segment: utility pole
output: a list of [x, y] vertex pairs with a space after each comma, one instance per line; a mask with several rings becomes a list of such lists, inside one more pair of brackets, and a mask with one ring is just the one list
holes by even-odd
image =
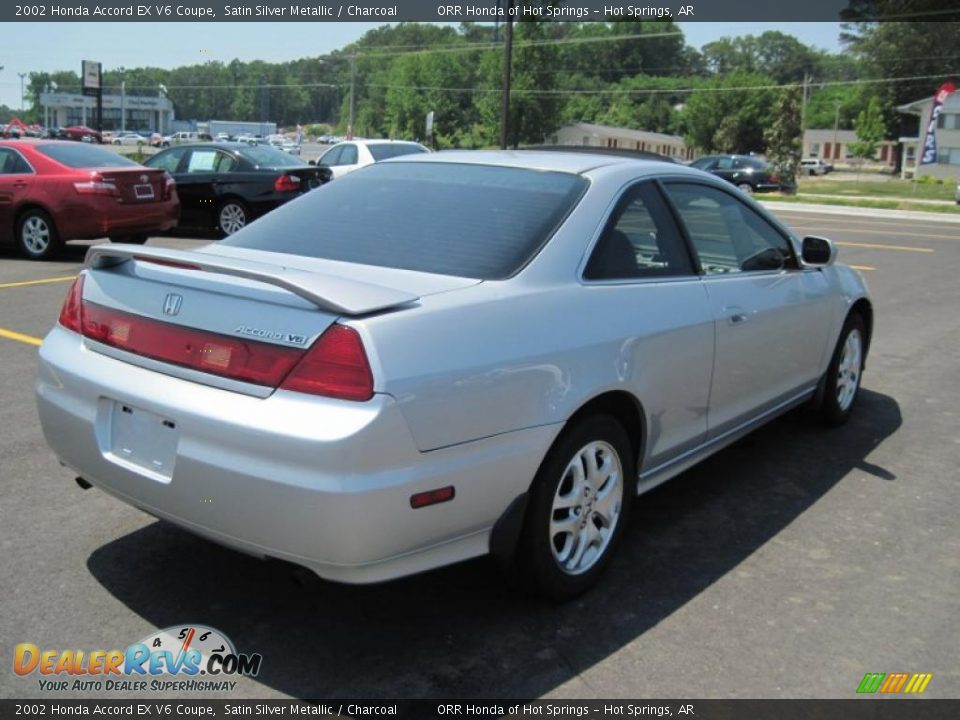
[[505, 31], [505, 40], [503, 72], [501, 123], [501, 149], [507, 149], [510, 135], [509, 121], [511, 81], [512, 53], [513, 31], [512, 0], [506, 0], [507, 16]]
[[24, 99], [24, 80], [28, 73], [18, 73], [20, 80], [20, 97], [21, 101], [20, 106], [20, 115], [22, 116], [25, 110]]
[[801, 157], [803, 156], [804, 146], [804, 139], [806, 127], [806, 110], [808, 99], [808, 89], [811, 78], [805, 70], [802, 91], [803, 91], [801, 109], [800, 135], [801, 153]]
[[347, 139], [353, 139], [355, 116], [355, 112], [356, 90], [355, 86], [356, 82], [356, 53], [350, 55], [351, 82], [350, 89], [349, 121], [347, 131]]
[[834, 141], [833, 148], [836, 148], [838, 139], [839, 119], [841, 105], [838, 101], [835, 106], [835, 120], [834, 137]]

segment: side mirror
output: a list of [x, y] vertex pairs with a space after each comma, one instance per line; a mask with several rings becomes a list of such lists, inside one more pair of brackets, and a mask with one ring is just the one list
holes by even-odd
[[309, 160], [308, 163], [310, 165], [315, 166], [316, 164], [316, 160]]
[[802, 258], [805, 264], [815, 266], [828, 266], [835, 262], [837, 255], [837, 250], [832, 241], [826, 238], [815, 236], [805, 236], [802, 242]]

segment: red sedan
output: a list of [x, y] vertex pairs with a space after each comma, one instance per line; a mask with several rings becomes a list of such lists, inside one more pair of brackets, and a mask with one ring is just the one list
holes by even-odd
[[55, 254], [65, 241], [109, 237], [112, 241], [144, 243], [150, 233], [167, 230], [175, 226], [179, 218], [180, 205], [173, 179], [167, 172], [142, 166], [101, 147], [65, 141], [37, 140], [0, 141], [0, 244], [15, 244], [30, 259], [45, 259]]

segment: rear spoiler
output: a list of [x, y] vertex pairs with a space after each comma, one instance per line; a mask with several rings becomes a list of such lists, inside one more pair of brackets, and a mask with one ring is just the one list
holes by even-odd
[[252, 280], [280, 287], [312, 303], [320, 309], [343, 315], [361, 315], [418, 301], [419, 296], [399, 290], [343, 277], [288, 268], [281, 265], [275, 265], [188, 251], [128, 244], [104, 244], [91, 247], [86, 254], [85, 265], [91, 269], [105, 269], [138, 259], [173, 265], [181, 264], [193, 269]]

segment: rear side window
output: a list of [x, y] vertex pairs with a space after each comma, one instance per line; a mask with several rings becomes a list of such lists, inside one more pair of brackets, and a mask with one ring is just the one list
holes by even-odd
[[16, 152], [12, 149], [0, 148], [0, 174], [28, 174], [32, 173], [32, 169], [28, 163]]
[[245, 158], [256, 167], [269, 169], [291, 167], [299, 167], [304, 165], [304, 162], [298, 158], [268, 145], [257, 145], [241, 149], [236, 152]]
[[595, 248], [584, 272], [584, 277], [589, 280], [632, 279], [693, 275], [691, 259], [662, 199], [652, 183], [644, 182], [632, 187], [619, 202]]
[[576, 174], [454, 163], [416, 163], [402, 162], [372, 165], [327, 184], [270, 213], [223, 242], [227, 245], [370, 265], [481, 279], [503, 279], [515, 273], [539, 250], [581, 196], [588, 182]]
[[373, 144], [367, 145], [368, 149], [375, 161], [381, 161], [390, 158], [404, 155], [428, 152], [425, 148], [413, 143], [386, 143], [384, 144]]
[[65, 166], [73, 168], [126, 167], [136, 167], [138, 164], [113, 152], [88, 144], [67, 142], [60, 144], [43, 144], [35, 146], [38, 152]]
[[150, 167], [155, 168], [162, 169], [172, 173], [176, 172], [182, 158], [188, 149], [181, 147], [161, 152], [147, 159], [144, 164]]

